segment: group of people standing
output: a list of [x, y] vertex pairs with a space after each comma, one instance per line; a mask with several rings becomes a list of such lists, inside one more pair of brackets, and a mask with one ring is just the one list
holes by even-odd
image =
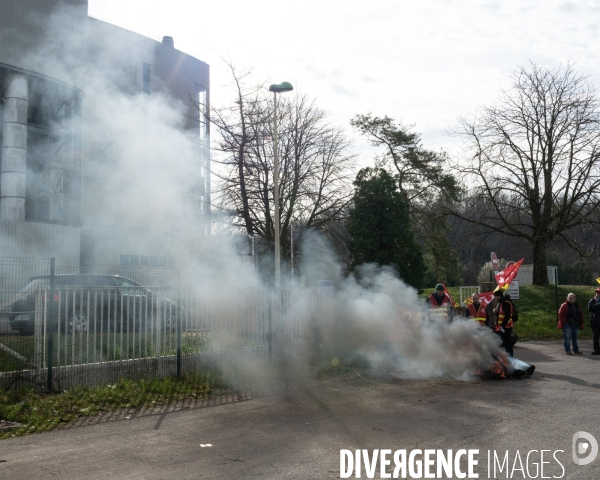
[[[578, 341], [578, 332], [584, 328], [584, 314], [582, 309], [576, 301], [576, 297], [574, 293], [569, 293], [566, 300], [559, 308], [559, 317], [558, 328], [563, 330], [563, 338], [565, 351], [567, 355], [583, 355], [579, 348]], [[595, 290], [595, 295], [588, 303], [588, 309], [590, 312], [590, 324], [593, 334], [593, 348], [592, 355], [600, 355], [600, 288]], [[571, 352], [571, 343], [573, 348], [573, 352]]]
[[495, 333], [499, 335], [502, 340], [503, 345], [508, 355], [513, 356], [513, 344], [512, 335], [516, 313], [516, 308], [508, 295], [505, 295], [503, 290], [498, 290], [494, 292], [494, 298], [496, 301], [496, 305], [491, 307], [491, 312], [494, 316], [490, 315], [490, 309], [487, 304], [480, 303], [479, 296], [476, 292], [472, 296], [472, 303], [468, 305], [465, 311], [465, 317], [474, 321], [478, 321], [482, 326], [487, 326], [493, 329]]
[[[508, 355], [513, 356], [513, 347], [512, 334], [516, 309], [512, 303], [509, 296], [504, 294], [504, 290], [499, 290], [493, 293], [497, 304], [492, 308], [493, 318], [490, 314], [486, 304], [481, 303], [478, 294], [474, 293], [472, 297], [472, 302], [467, 307], [464, 315], [467, 319], [471, 319], [478, 322], [483, 326], [487, 326], [493, 329], [501, 338], [505, 349]], [[452, 302], [443, 284], [437, 284], [435, 292], [430, 295], [427, 301], [429, 308], [429, 314], [431, 319], [452, 321], [454, 316], [454, 311]]]
[[[513, 356], [513, 349], [512, 334], [514, 323], [518, 317], [517, 311], [509, 296], [504, 294], [503, 290], [498, 290], [493, 293], [497, 304], [490, 309], [487, 304], [481, 303], [477, 293], [473, 294], [472, 301], [465, 310], [464, 317], [478, 322], [483, 326], [487, 326], [493, 329], [501, 338], [505, 349], [508, 355]], [[563, 330], [564, 347], [567, 355], [583, 355], [579, 348], [578, 341], [578, 332], [584, 328], [584, 314], [582, 309], [576, 301], [575, 293], [569, 293], [565, 302], [560, 306], [558, 328]], [[452, 321], [454, 317], [454, 310], [452, 302], [443, 284], [437, 284], [435, 292], [430, 295], [426, 302], [429, 308], [429, 315], [432, 320]], [[593, 350], [592, 355], [600, 355], [600, 287], [595, 290], [595, 295], [588, 303], [588, 309], [590, 313], [590, 324], [593, 334]], [[573, 347], [573, 352], [571, 352], [571, 342]]]

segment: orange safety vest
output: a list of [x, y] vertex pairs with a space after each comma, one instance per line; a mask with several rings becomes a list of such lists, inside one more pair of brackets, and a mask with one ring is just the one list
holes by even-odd
[[479, 321], [482, 326], [486, 324], [486, 305], [480, 303], [478, 309], [476, 310], [473, 304], [469, 304], [467, 308], [468, 308], [470, 314], [469, 319], [473, 321]]
[[[500, 327], [507, 328], [512, 328], [514, 324], [512, 319], [513, 311], [513, 305], [509, 302], [506, 301], [502, 303], [501, 307], [498, 312], [496, 324], [495, 329], [496, 332], [500, 331]], [[505, 326], [504, 324], [505, 316], [506, 316], [504, 308], [507, 303], [510, 307], [509, 308], [510, 318]]]
[[448, 308], [452, 307], [452, 302], [447, 294], [445, 294], [440, 306], [432, 293], [429, 297], [430, 309], [429, 314], [431, 320], [449, 321]]

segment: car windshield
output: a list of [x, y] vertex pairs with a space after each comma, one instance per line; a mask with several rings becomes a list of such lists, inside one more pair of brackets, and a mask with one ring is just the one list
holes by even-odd
[[121, 287], [140, 287], [141, 285], [136, 282], [123, 278], [119, 277], [115, 277], [114, 280], [116, 284], [116, 286]]
[[37, 278], [39, 279], [35, 279], [28, 283], [25, 287], [21, 289], [19, 293], [27, 292], [34, 289], [39, 286], [49, 286], [49, 278]]
[[[70, 285], [88, 287], [140, 287], [140, 284], [130, 280], [115, 276], [83, 275], [57, 275], [55, 278], [55, 284], [57, 287]], [[43, 277], [41, 278], [35, 278], [28, 283], [19, 293], [27, 292], [41, 286], [46, 287], [50, 287], [50, 277]]]
[[100, 287], [115, 286], [115, 281], [114, 277], [106, 276], [83, 276], [74, 279], [76, 285], [88, 287]]

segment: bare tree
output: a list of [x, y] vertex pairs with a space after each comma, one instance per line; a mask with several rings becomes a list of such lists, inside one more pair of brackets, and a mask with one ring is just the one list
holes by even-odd
[[[341, 130], [328, 123], [326, 113], [305, 95], [287, 94], [278, 99], [278, 117], [280, 172], [280, 219], [282, 249], [289, 249], [290, 228], [298, 232], [308, 229], [318, 229], [333, 237], [340, 236], [340, 225], [351, 197], [351, 185], [354, 161], [349, 142]], [[221, 208], [230, 212], [231, 224], [236, 230], [243, 230], [246, 234], [257, 236], [269, 243], [274, 240], [273, 172], [273, 156], [272, 123], [273, 107], [272, 98], [262, 86], [248, 88], [249, 72], [239, 72], [230, 64], [236, 96], [234, 105], [212, 110], [211, 120], [219, 135], [214, 151], [221, 152], [217, 161], [220, 165], [220, 187], [215, 196]]]
[[452, 213], [458, 217], [504, 234], [525, 239], [531, 246], [534, 265], [534, 284], [547, 284], [546, 265], [546, 250], [551, 241], [560, 238], [571, 248], [580, 251], [577, 238], [570, 234], [574, 227], [585, 224], [597, 225], [599, 207], [600, 167], [598, 161], [600, 153], [600, 110], [596, 93], [585, 76], [576, 74], [570, 66], [551, 69], [531, 63], [513, 73], [511, 89], [503, 92], [497, 105], [483, 107], [478, 115], [472, 118], [463, 118], [458, 132], [465, 140], [470, 157], [467, 165], [458, 166], [471, 187], [469, 194], [474, 203], [482, 202], [490, 207], [474, 211], [466, 201], [466, 208], [453, 208]]
[[268, 122], [268, 112], [263, 109], [264, 97], [261, 93], [262, 84], [248, 89], [245, 82], [250, 78], [251, 71], [238, 72], [232, 63], [227, 62], [232, 75], [235, 100], [231, 106], [211, 109], [210, 121], [216, 128], [219, 138], [216, 144], [213, 144], [212, 149], [225, 154], [223, 158], [214, 158], [212, 163], [221, 164], [226, 168], [214, 168], [212, 173], [216, 175], [221, 181], [215, 195], [217, 207], [229, 209], [236, 219], [236, 225], [242, 226], [248, 235], [255, 235], [254, 219], [251, 213], [250, 198], [246, 177], [254, 172], [249, 164], [253, 160], [248, 156], [252, 146], [260, 141], [258, 137], [265, 135], [265, 127]]
[[494, 210], [484, 198], [465, 197], [465, 204], [461, 206], [461, 210], [470, 221], [455, 217], [448, 218], [452, 228], [451, 236], [452, 240], [452, 246], [458, 255], [460, 264], [464, 267], [463, 280], [470, 284], [475, 284], [482, 265], [489, 261], [491, 251], [507, 259], [515, 261], [525, 256], [525, 263], [532, 263], [530, 244], [524, 238], [505, 235], [480, 224], [471, 222], [485, 216], [489, 218], [494, 217]]

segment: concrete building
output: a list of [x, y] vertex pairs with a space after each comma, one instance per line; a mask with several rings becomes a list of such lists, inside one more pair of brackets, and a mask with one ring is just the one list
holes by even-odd
[[195, 182], [198, 210], [208, 212], [210, 207], [208, 106], [210, 89], [209, 65], [176, 49], [172, 37], [166, 36], [160, 42], [88, 16], [88, 0], [1, 0], [0, 5], [0, 189], [0, 257], [27, 258], [56, 258], [57, 264], [79, 267], [107, 265], [165, 267], [177, 262], [177, 249], [158, 231], [117, 221], [106, 205], [107, 186], [111, 181], [105, 173], [112, 168], [107, 148], [99, 138], [87, 106], [95, 93], [94, 86], [83, 80], [93, 61], [112, 63], [115, 93], [126, 96], [163, 95], [177, 103], [182, 119], [179, 126], [196, 147], [197, 163]]

